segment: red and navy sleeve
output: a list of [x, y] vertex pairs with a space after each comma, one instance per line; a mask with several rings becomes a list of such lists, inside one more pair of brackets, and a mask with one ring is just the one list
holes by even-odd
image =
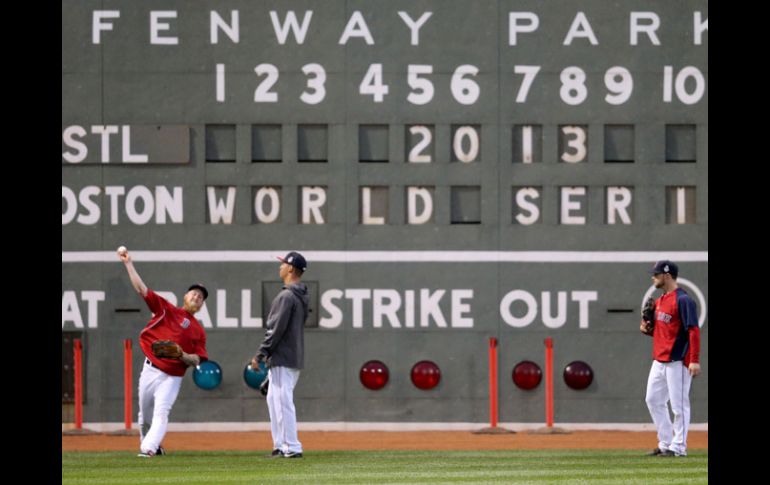
[[698, 327], [698, 319], [696, 306], [694, 301], [684, 290], [678, 289], [677, 292], [677, 303], [679, 316], [683, 326], [688, 329], [691, 327]]
[[683, 289], [677, 289], [677, 303], [680, 320], [683, 328], [687, 331], [688, 344], [687, 354], [684, 360], [685, 365], [689, 365], [689, 363], [699, 363], [700, 343], [700, 330], [695, 302]]

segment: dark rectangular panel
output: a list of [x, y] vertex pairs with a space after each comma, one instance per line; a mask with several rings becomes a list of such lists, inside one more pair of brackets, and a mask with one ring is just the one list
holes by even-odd
[[298, 161], [303, 162], [327, 162], [328, 158], [328, 127], [325, 125], [298, 125], [298, 132], [297, 146], [298, 156]]
[[388, 139], [389, 127], [386, 125], [361, 125], [359, 128], [359, 160], [363, 162], [386, 162], [389, 160]]
[[666, 125], [666, 162], [679, 162], [694, 163], [696, 160], [696, 129], [695, 125], [687, 124], [689, 125]]
[[252, 161], [257, 162], [280, 162], [282, 159], [282, 150], [281, 125], [252, 125], [252, 148], [251, 153]]
[[633, 125], [605, 125], [604, 130], [604, 158], [605, 162], [634, 162], [634, 129]]
[[475, 186], [453, 186], [451, 189], [451, 224], [481, 224], [481, 187]]
[[[74, 391], [74, 339], [82, 339], [83, 332], [77, 331], [62, 332], [62, 349], [61, 353], [62, 365], [62, 378], [61, 385], [62, 403], [74, 403], [75, 392]], [[85, 400], [85, 385], [84, 387], [84, 402]]]
[[206, 125], [205, 146], [206, 162], [234, 162], [236, 159], [236, 134], [235, 125]]

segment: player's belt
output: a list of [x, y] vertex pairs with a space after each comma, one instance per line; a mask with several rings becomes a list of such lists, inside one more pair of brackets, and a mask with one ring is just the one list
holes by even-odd
[[147, 358], [145, 360], [145, 364], [147, 364], [153, 367], [158, 368], [160, 368], [151, 361]]

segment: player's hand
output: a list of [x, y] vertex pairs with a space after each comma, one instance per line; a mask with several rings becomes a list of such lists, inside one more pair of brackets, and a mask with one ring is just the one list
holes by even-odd
[[259, 368], [259, 364], [256, 358], [252, 358], [251, 363], [251, 368], [254, 370], [258, 370]]
[[694, 377], [700, 374], [701, 371], [700, 364], [696, 363], [690, 363], [688, 369], [691, 376]]
[[[132, 259], [130, 255], [127, 250], [123, 250], [125, 251], [119, 251], [118, 250], [117, 255], [120, 260], [125, 263], [128, 263], [132, 261]], [[126, 248], [120, 247], [124, 249]]]

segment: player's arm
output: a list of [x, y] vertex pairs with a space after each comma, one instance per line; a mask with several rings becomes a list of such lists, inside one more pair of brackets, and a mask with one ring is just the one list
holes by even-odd
[[690, 363], [688, 367], [690, 375], [694, 377], [701, 373], [701, 369], [699, 361], [700, 347], [700, 329], [697, 324], [688, 328]]
[[291, 296], [288, 292], [282, 292], [276, 299], [271, 309], [266, 326], [268, 329], [265, 334], [265, 337], [256, 354], [252, 361], [267, 360], [281, 340], [288, 326], [292, 311], [293, 300]]
[[200, 364], [201, 360], [199, 355], [195, 354], [190, 354], [186, 353], [183, 351], [182, 355], [180, 358], [186, 365], [191, 366], [196, 366]]
[[699, 360], [700, 354], [700, 330], [695, 302], [689, 297], [677, 298], [678, 309], [680, 318], [688, 333], [689, 346], [688, 350], [689, 354], [689, 362], [688, 370], [691, 376], [696, 377], [701, 371]]
[[137, 272], [133, 264], [132, 259], [127, 250], [122, 252], [118, 251], [118, 256], [124, 264], [127, 270], [131, 282], [136, 291], [143, 297], [146, 297], [148, 289]]
[[649, 336], [653, 335], [655, 315], [655, 309], [656, 303], [654, 299], [650, 297], [645, 302], [641, 310], [641, 314], [640, 331], [644, 334]]
[[203, 361], [208, 360], [208, 356], [206, 348], [206, 335], [204, 331], [202, 331], [200, 337], [195, 340], [195, 344], [193, 348], [193, 353], [189, 353], [184, 352], [180, 358], [183, 362], [189, 366], [198, 366]]

